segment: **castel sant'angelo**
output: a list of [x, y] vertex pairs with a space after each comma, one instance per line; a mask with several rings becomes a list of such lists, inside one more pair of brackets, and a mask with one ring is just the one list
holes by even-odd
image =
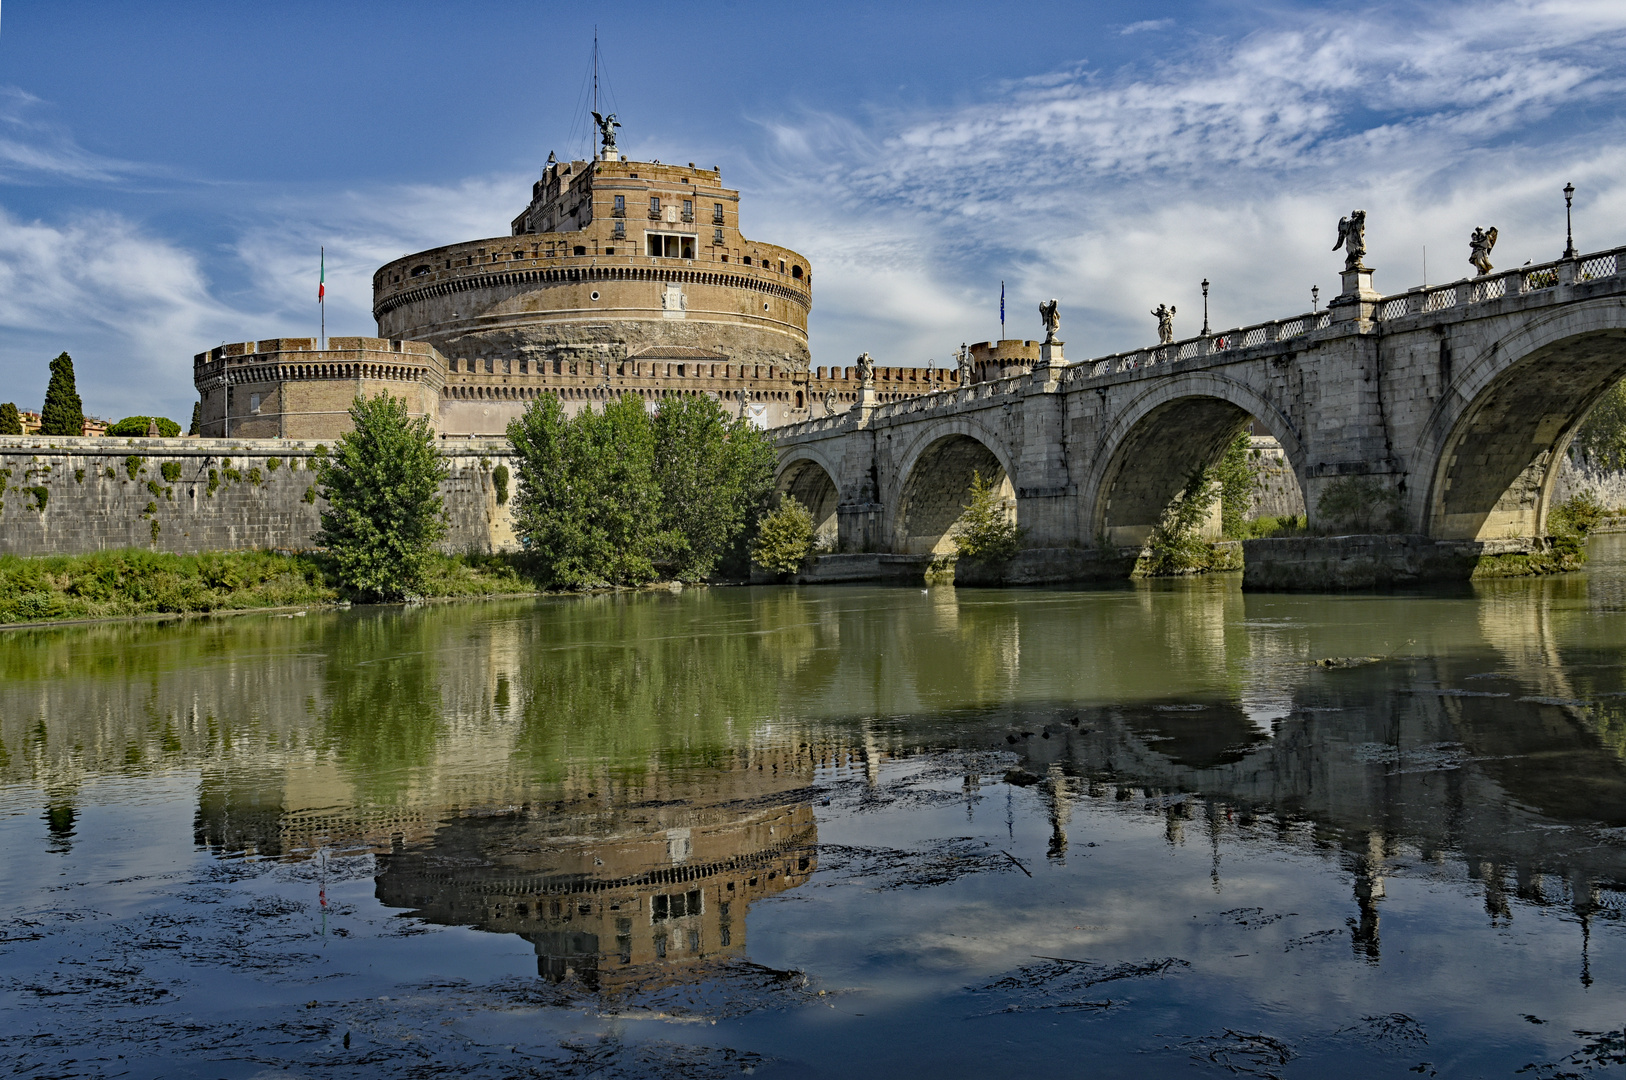
[[[614, 115], [600, 119], [602, 147], [593, 160], [549, 161], [507, 236], [454, 243], [403, 257], [381, 267], [372, 278], [377, 338], [277, 338], [223, 345], [194, 357], [194, 381], [202, 402], [200, 434], [207, 437], [330, 438], [348, 428], [347, 410], [356, 395], [393, 394], [446, 437], [502, 434], [529, 402], [543, 395], [557, 395], [568, 413], [629, 393], [652, 405], [668, 395], [706, 393], [759, 425], [774, 426], [852, 407], [861, 386], [857, 366], [815, 367], [807, 344], [814, 272], [808, 258], [785, 247], [748, 239], [742, 232], [739, 191], [724, 187], [720, 170], [627, 160], [617, 151]], [[959, 370], [877, 366], [875, 392], [881, 402], [959, 384]]]

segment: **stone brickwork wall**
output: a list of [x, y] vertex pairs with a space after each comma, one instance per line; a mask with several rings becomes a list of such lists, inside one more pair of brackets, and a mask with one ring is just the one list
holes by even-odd
[[[144, 439], [0, 436], [0, 553], [27, 556], [86, 553], [105, 549], [138, 548], [175, 553], [252, 549], [299, 550], [313, 547], [322, 503], [315, 493], [318, 442], [271, 439]], [[441, 549], [448, 552], [514, 550], [517, 546], [508, 504], [498, 504], [493, 479], [495, 465], [509, 464], [507, 442], [499, 440], [445, 440], [440, 444], [451, 471], [443, 486], [450, 529]]]

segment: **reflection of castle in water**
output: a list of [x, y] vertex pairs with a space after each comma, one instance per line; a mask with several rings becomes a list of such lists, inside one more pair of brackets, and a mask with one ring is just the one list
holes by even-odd
[[605, 990], [630, 977], [647, 980], [650, 965], [659, 965], [672, 980], [709, 961], [744, 955], [746, 909], [753, 900], [804, 884], [815, 868], [816, 823], [808, 802], [761, 807], [672, 805], [605, 810], [601, 807], [529, 808], [498, 816], [463, 817], [447, 823], [421, 848], [398, 850], [382, 858], [376, 893], [381, 901], [432, 922], [520, 935], [536, 947], [539, 974], [555, 982], [571, 976]]

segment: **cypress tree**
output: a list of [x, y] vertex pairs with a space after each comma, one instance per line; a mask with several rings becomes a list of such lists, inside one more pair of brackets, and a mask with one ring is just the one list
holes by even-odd
[[7, 402], [0, 405], [0, 435], [19, 435], [24, 434], [19, 411], [14, 403]]
[[65, 351], [50, 362], [51, 375], [42, 409], [40, 434], [48, 436], [77, 436], [82, 434], [84, 425], [82, 401], [76, 390], [74, 370], [70, 356]]
[[201, 402], [195, 402], [194, 405], [188, 435], [195, 436], [200, 435], [201, 419]]

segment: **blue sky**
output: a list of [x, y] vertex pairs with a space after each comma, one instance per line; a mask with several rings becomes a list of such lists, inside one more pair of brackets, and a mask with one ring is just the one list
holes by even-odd
[[382, 261], [432, 245], [504, 234], [549, 150], [580, 155], [587, 147], [580, 102], [595, 21], [628, 155], [722, 166], [725, 182], [742, 188], [745, 232], [807, 253], [818, 274], [811, 328], [815, 363], [844, 364], [866, 349], [884, 363], [943, 362], [958, 343], [996, 337], [999, 281], [1008, 283], [1010, 336], [1038, 336], [1037, 301], [1060, 297], [1068, 356], [1077, 360], [1152, 340], [1151, 307], [1173, 302], [1182, 336], [1201, 324], [1200, 279], [1212, 279], [1212, 324], [1222, 328], [1307, 310], [1311, 284], [1334, 294], [1341, 258], [1330, 251], [1338, 217], [1357, 205], [1369, 210], [1369, 260], [1385, 293], [1423, 281], [1465, 276], [1468, 234], [1477, 224], [1499, 227], [1498, 266], [1555, 258], [1563, 249], [1563, 183], [1577, 183], [1577, 245], [1594, 251], [1626, 242], [1626, 4], [1616, 0], [1478, 0], [1472, 3], [718, 4], [116, 3], [10, 0], [0, 7], [0, 399], [38, 409], [51, 355], [72, 352], [90, 413], [191, 415], [190, 356], [222, 341], [315, 333], [315, 249], [329, 249], [329, 333], [372, 333], [369, 274]]

